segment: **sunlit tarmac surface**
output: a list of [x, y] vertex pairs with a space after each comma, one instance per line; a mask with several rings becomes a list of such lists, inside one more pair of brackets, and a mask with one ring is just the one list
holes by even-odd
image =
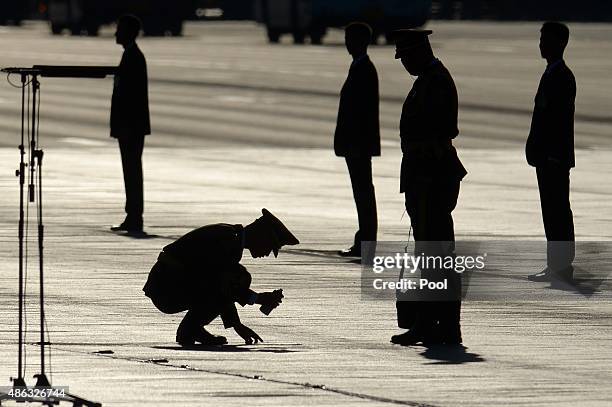
[[[107, 135], [112, 80], [41, 79], [41, 143], [45, 153], [44, 179], [46, 240], [47, 316], [50, 330], [52, 383], [107, 406], [174, 405], [269, 406], [403, 405], [462, 406], [608, 406], [612, 401], [612, 303], [609, 299], [550, 289], [547, 284], [516, 280], [531, 301], [465, 301], [462, 318], [464, 351], [391, 346], [388, 338], [397, 333], [394, 302], [364, 301], [360, 294], [360, 267], [333, 254], [349, 244], [357, 222], [345, 162], [333, 156], [332, 145], [339, 90], [350, 63], [339, 32], [332, 32], [323, 46], [268, 45], [262, 29], [250, 23], [191, 23], [184, 38], [139, 39], [148, 60], [153, 134], [147, 138], [144, 159], [145, 183], [145, 228], [151, 238], [137, 239], [112, 234], [107, 227], [123, 217], [123, 188], [118, 147]], [[538, 57], [538, 24], [432, 23], [432, 45], [456, 78], [461, 106], [458, 151], [468, 170], [455, 215], [456, 237], [465, 240], [544, 240], [535, 173], [525, 162], [523, 151], [537, 84], [546, 64]], [[230, 347], [181, 351], [173, 338], [181, 315], [162, 315], [140, 291], [161, 247], [193, 228], [213, 222], [249, 223], [263, 206], [271, 209], [300, 237], [301, 245], [280, 252], [279, 258], [251, 259], [246, 251], [243, 258], [256, 290], [285, 289], [285, 301], [267, 318], [254, 308], [239, 309], [243, 321], [263, 337], [264, 344], [247, 346], [215, 320], [210, 331], [228, 336]], [[608, 242], [612, 241], [610, 109], [612, 26], [574, 24], [567, 59], [578, 80], [576, 133], [577, 167], [572, 173], [572, 200], [578, 241]], [[18, 183], [13, 174], [18, 165], [20, 92], [6, 83], [0, 86], [0, 369], [0, 386], [17, 373], [17, 243]], [[413, 81], [393, 58], [393, 47], [381, 46], [370, 49], [381, 79], [383, 155], [373, 161], [382, 241], [406, 240], [409, 224], [398, 189], [399, 152], [398, 126], [401, 104]], [[109, 28], [98, 38], [52, 37], [41, 23], [29, 23], [23, 28], [0, 28], [1, 66], [30, 66], [36, 64], [117, 64], [121, 54]], [[38, 372], [36, 258], [32, 257], [28, 273], [27, 382]], [[599, 288], [610, 293], [611, 252], [602, 251], [590, 265], [607, 276]], [[30, 221], [29, 252], [35, 255], [35, 220]], [[497, 269], [498, 278], [510, 278]]]

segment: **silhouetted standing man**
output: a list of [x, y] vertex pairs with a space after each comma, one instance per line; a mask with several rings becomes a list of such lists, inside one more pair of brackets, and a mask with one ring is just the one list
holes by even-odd
[[528, 276], [531, 281], [540, 281], [571, 280], [573, 276], [572, 264], [575, 254], [573, 215], [570, 206], [570, 169], [575, 166], [574, 147], [574, 120], [576, 89], [576, 82], [572, 72], [563, 60], [563, 54], [569, 40], [569, 29], [563, 24], [556, 22], [547, 22], [541, 27], [540, 48], [541, 55], [547, 62], [547, 67], [541, 79], [536, 96], [530, 132], [526, 146], [526, 154], [528, 163], [536, 168], [543, 220], [547, 241], [547, 266], [542, 272]]
[[[417, 78], [404, 103], [400, 124], [400, 132], [402, 153], [400, 192], [404, 192], [406, 209], [411, 221], [415, 243], [415, 255], [424, 255], [452, 256], [454, 251], [454, 229], [452, 213], [457, 203], [461, 181], [467, 173], [458, 157], [452, 141], [458, 134], [458, 96], [454, 82], [448, 70], [433, 54], [428, 38], [432, 32], [428, 30], [399, 30], [395, 32], [396, 38], [396, 59], [400, 59], [406, 70]], [[449, 273], [442, 270], [422, 270], [424, 276], [434, 278], [447, 277], [451, 288], [444, 300], [397, 301], [398, 327], [409, 329], [406, 333], [392, 337], [392, 342], [404, 345], [429, 342], [455, 345], [462, 342], [460, 326], [460, 278], [453, 272]]]
[[143, 228], [143, 188], [142, 157], [145, 135], [150, 134], [150, 122], [148, 100], [148, 85], [146, 59], [135, 42], [141, 27], [140, 21], [134, 16], [125, 15], [119, 19], [115, 35], [117, 44], [123, 45], [124, 51], [114, 81], [110, 118], [111, 136], [118, 139], [121, 156], [126, 198], [125, 208], [126, 218], [120, 225], [110, 228], [115, 231], [142, 232]]
[[354, 236], [354, 243], [350, 248], [340, 251], [340, 255], [361, 257], [361, 241], [377, 241], [377, 214], [375, 192], [372, 176], [372, 156], [380, 156], [379, 106], [379, 93], [377, 72], [367, 53], [372, 34], [371, 28], [366, 23], [352, 23], [345, 28], [345, 39], [347, 51], [353, 59], [347, 78], [341, 90], [339, 108], [334, 140], [335, 155], [345, 158], [352, 185], [353, 195], [357, 208], [359, 229]]

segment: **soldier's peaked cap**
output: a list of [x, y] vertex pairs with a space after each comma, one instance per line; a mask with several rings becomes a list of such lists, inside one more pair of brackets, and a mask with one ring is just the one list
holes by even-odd
[[274, 249], [275, 256], [279, 255], [278, 254], [278, 249], [283, 246], [288, 245], [295, 245], [299, 244], [299, 241], [278, 218], [265, 208], [262, 208], [262, 219], [270, 228], [273, 233], [277, 243], [279, 247]]
[[413, 29], [402, 29], [393, 31], [393, 36], [396, 46], [396, 51], [395, 58], [399, 59], [407, 53], [417, 47], [425, 45], [430, 47], [428, 36], [433, 33], [431, 30]]

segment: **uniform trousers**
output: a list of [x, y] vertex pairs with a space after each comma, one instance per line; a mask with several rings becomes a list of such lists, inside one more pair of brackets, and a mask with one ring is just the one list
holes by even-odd
[[354, 237], [354, 248], [361, 250], [361, 241], [376, 241], [377, 237], [377, 213], [375, 191], [373, 183], [372, 168], [372, 161], [370, 156], [364, 157], [346, 157], [346, 162], [352, 186], [353, 195], [357, 210], [359, 228]]
[[[460, 187], [460, 180], [453, 178], [432, 178], [425, 180], [404, 180], [405, 203], [407, 212], [410, 218], [415, 242], [415, 256], [423, 255], [430, 256], [453, 256], [455, 239], [452, 212], [456, 206]], [[444, 333], [453, 334], [459, 329], [461, 302], [461, 276], [453, 271], [424, 268], [420, 277], [430, 280], [440, 280], [446, 278], [449, 282], [449, 290], [443, 294], [442, 300], [432, 300], [432, 296], [425, 294], [422, 300], [414, 301], [397, 301], [398, 327], [406, 329], [410, 329], [416, 326], [430, 328], [437, 324]]]
[[570, 170], [566, 167], [549, 165], [536, 168], [542, 214], [547, 243], [547, 265], [551, 271], [558, 271], [570, 267], [575, 257], [575, 241], [573, 215], [570, 204]]
[[129, 134], [118, 138], [121, 156], [126, 200], [125, 204], [126, 222], [132, 225], [142, 227], [142, 216], [144, 207], [143, 200], [143, 181], [142, 158], [145, 137], [142, 135], [133, 135]]

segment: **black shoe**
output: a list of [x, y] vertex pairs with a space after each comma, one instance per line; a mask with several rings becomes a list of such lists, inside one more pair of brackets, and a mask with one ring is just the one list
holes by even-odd
[[400, 345], [404, 346], [413, 345], [418, 343], [422, 341], [422, 338], [415, 335], [409, 330], [408, 331], [402, 334], [392, 336], [390, 341], [391, 343]]
[[419, 344], [432, 344], [441, 343], [441, 341], [437, 327], [417, 323], [405, 333], [392, 336], [391, 343], [407, 346]]
[[127, 231], [127, 227], [125, 223], [125, 222], [118, 225], [114, 225], [110, 227], [110, 230], [113, 231]]
[[350, 248], [338, 251], [338, 254], [343, 257], [361, 257], [361, 248], [354, 246], [350, 247]]
[[451, 330], [446, 330], [441, 333], [438, 339], [440, 344], [449, 345], [458, 345], [462, 344], [462, 338], [460, 326], [456, 328]]
[[556, 280], [564, 282], [572, 282], [573, 280], [573, 275], [574, 269], [572, 265], [552, 274], [551, 277], [551, 281], [555, 281]]
[[560, 288], [571, 287], [574, 285], [573, 272], [574, 270], [572, 266], [571, 266], [554, 273], [552, 273], [550, 281], [551, 283], [551, 287], [556, 288]]
[[111, 226], [110, 230], [112, 231], [119, 232], [124, 231], [133, 234], [139, 234], [143, 233], [143, 228], [142, 224], [132, 224], [125, 222], [124, 222], [119, 225], [115, 225]]
[[542, 271], [538, 273], [530, 275], [527, 277], [529, 281], [538, 282], [550, 282], [551, 280], [551, 272], [549, 268], [547, 268]]
[[548, 267], [539, 273], [533, 274], [528, 276], [528, 280], [535, 282], [550, 282], [554, 281], [569, 282], [573, 281], [573, 268], [574, 267], [570, 266], [556, 272], [551, 271]]
[[176, 342], [183, 346], [192, 346], [199, 342], [202, 345], [214, 346], [218, 346], [227, 344], [227, 340], [225, 337], [221, 336], [214, 335], [210, 333], [203, 328], [199, 328], [198, 330], [194, 331], [187, 329], [180, 325], [177, 331]]
[[392, 343], [404, 346], [408, 346], [420, 344], [424, 344], [437, 343], [438, 341], [427, 334], [421, 333], [414, 329], [411, 329], [406, 332], [399, 335], [395, 335], [390, 338]]

